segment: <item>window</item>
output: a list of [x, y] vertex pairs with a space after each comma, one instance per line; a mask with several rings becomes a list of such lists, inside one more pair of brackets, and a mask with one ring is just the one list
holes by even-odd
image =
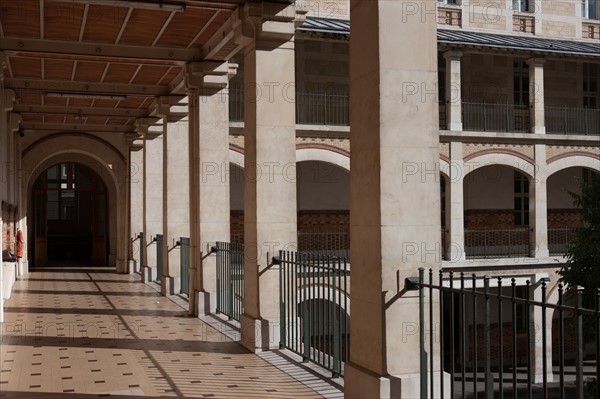
[[588, 19], [598, 19], [598, 7], [600, 2], [597, 0], [582, 0], [582, 17]]
[[514, 105], [529, 106], [529, 70], [528, 66], [524, 60], [515, 60], [514, 63], [513, 89], [514, 93]]
[[59, 164], [47, 170], [47, 216], [48, 220], [63, 220], [78, 221], [77, 204], [78, 200], [75, 189], [75, 178], [78, 174], [77, 167], [73, 164]]
[[515, 171], [514, 174], [514, 222], [515, 226], [529, 226], [529, 181], [526, 176], [519, 172]]
[[439, 2], [445, 4], [457, 4], [459, 3], [458, 0], [436, 0]]
[[587, 63], [583, 65], [583, 107], [590, 109], [597, 109], [600, 102], [599, 96], [600, 96], [599, 92], [600, 84], [599, 86], [600, 78], [600, 69], [599, 65], [595, 64], [587, 64]]
[[[517, 332], [523, 333], [527, 331], [527, 305], [519, 302], [516, 306], [516, 326]], [[527, 299], [527, 292], [528, 288], [525, 286], [517, 286], [516, 289], [516, 298]]]
[[532, 11], [530, 8], [530, 0], [513, 0], [513, 10], [519, 12], [528, 12]]

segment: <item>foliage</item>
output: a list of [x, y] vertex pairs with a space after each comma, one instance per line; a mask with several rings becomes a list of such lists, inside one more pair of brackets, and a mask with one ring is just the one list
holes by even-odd
[[596, 293], [600, 286], [600, 175], [594, 173], [588, 182], [579, 179], [578, 183], [581, 189], [581, 194], [570, 193], [574, 200], [574, 204], [582, 211], [583, 227], [578, 229], [576, 239], [570, 246], [566, 254], [567, 262], [559, 272], [564, 283], [568, 283], [571, 287], [580, 286], [584, 288], [584, 306], [595, 310], [596, 304]]

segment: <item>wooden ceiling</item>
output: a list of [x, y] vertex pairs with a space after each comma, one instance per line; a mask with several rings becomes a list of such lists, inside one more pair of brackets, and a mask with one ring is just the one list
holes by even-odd
[[147, 117], [155, 97], [170, 94], [181, 88], [182, 67], [186, 62], [206, 60], [226, 60], [232, 56], [231, 43], [221, 43], [220, 52], [215, 46], [236, 9], [247, 0], [135, 0], [0, 0], [0, 48], [8, 56], [4, 75], [4, 87], [15, 90], [17, 100], [13, 111], [23, 114], [21, 128], [26, 131], [58, 131], [133, 132], [136, 118]]

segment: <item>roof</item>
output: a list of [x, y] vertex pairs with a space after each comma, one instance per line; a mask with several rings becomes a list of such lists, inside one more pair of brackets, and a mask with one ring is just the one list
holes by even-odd
[[[439, 44], [467, 46], [474, 46], [513, 50], [575, 55], [590, 57], [600, 57], [600, 42], [589, 42], [570, 40], [562, 40], [516, 35], [510, 35], [449, 29], [438, 29], [437, 35]], [[307, 17], [305, 22], [297, 29], [301, 31], [342, 35], [350, 35], [350, 21], [327, 18]]]

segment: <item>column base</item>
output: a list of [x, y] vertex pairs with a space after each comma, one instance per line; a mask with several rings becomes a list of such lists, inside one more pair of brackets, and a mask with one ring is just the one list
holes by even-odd
[[263, 351], [273, 350], [279, 348], [280, 334], [280, 330], [279, 321], [275, 320], [268, 320], [260, 318], [255, 318], [252, 316], [245, 313], [242, 314], [240, 319], [241, 329], [241, 344], [247, 349], [254, 353], [259, 353]]
[[[420, 385], [421, 381], [420, 374], [412, 374], [388, 376], [382, 376], [349, 362], [344, 365], [344, 396], [346, 399], [353, 398], [359, 399], [368, 398], [378, 398], [382, 399], [395, 398], [418, 398], [421, 396], [420, 391]], [[443, 398], [450, 398], [450, 375], [447, 373], [443, 373], [444, 385], [444, 393]], [[439, 388], [440, 372], [434, 372], [434, 378], [436, 382], [433, 396], [429, 393], [428, 397], [441, 398]], [[429, 375], [427, 385], [429, 389]]]
[[137, 271], [136, 266], [137, 268], [137, 262], [134, 260], [129, 260], [128, 263], [128, 273], [131, 274], [135, 273]]
[[533, 131], [534, 134], [546, 134], [546, 127], [544, 126], [534, 126]]
[[[543, 382], [543, 374], [536, 374], [534, 377], [534, 384], [542, 384]], [[550, 383], [554, 382], [554, 377], [552, 373], [548, 374], [547, 375], [547, 382]]]
[[122, 259], [118, 259], [116, 263], [116, 272], [120, 274], [125, 274], [129, 273], [128, 271], [129, 263], [128, 265], [128, 260]]
[[210, 300], [215, 298], [214, 295], [209, 292], [203, 291], [195, 291], [196, 295], [196, 307], [198, 316], [203, 316], [216, 313], [216, 300]]
[[179, 292], [180, 282], [180, 277], [161, 276], [161, 294], [165, 296], [170, 296], [174, 295]]
[[153, 281], [152, 278], [152, 268], [147, 266], [143, 266], [141, 269], [142, 282], [147, 283], [149, 283]]

